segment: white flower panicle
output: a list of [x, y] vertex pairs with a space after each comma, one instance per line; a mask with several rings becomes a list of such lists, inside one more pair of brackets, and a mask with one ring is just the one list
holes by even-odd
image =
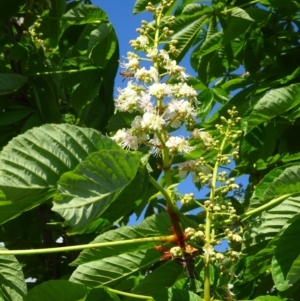
[[[155, 44], [152, 36], [150, 37], [149, 32], [155, 28], [148, 25], [146, 21], [142, 21], [142, 27], [137, 29], [140, 35], [135, 40], [129, 41], [135, 50], [141, 50], [145, 52], [145, 59], [132, 52], [128, 52], [123, 62], [120, 62], [120, 66], [132, 75], [133, 80], [128, 80], [126, 88], [117, 90], [119, 94], [115, 101], [115, 106], [118, 111], [136, 114], [135, 118], [131, 121], [131, 128], [119, 130], [112, 138], [121, 146], [128, 149], [136, 150], [140, 145], [145, 144], [151, 147], [151, 153], [156, 156], [161, 155], [162, 149], [167, 147], [170, 153], [188, 153], [196, 147], [190, 146], [189, 140], [182, 137], [174, 136], [168, 136], [167, 131], [172, 128], [178, 129], [185, 124], [188, 126], [195, 123], [197, 114], [194, 105], [197, 104], [197, 92], [190, 86], [186, 82], [188, 76], [185, 72], [185, 68], [177, 65], [177, 61], [170, 57], [176, 53], [175, 41], [171, 40], [169, 44], [169, 51], [158, 48], [158, 43]], [[165, 25], [161, 37], [167, 39], [174, 33]], [[175, 84], [160, 81], [166, 75], [175, 80]], [[153, 66], [141, 66], [143, 61], [151, 62]], [[171, 17], [170, 22], [174, 21]]]

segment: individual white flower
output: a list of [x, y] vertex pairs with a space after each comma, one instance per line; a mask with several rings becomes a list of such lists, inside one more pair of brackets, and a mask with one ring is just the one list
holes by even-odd
[[[120, 111], [125, 111], [132, 112], [136, 110], [138, 106], [138, 104], [140, 97], [139, 95], [141, 87], [131, 83], [133, 81], [129, 81], [126, 88], [122, 89], [118, 89], [119, 95], [115, 102], [115, 104], [116, 108]], [[144, 89], [143, 86], [142, 89]]]
[[149, 82], [153, 81], [157, 82], [159, 79], [159, 74], [157, 70], [157, 69], [152, 66], [151, 66], [149, 70], [148, 70], [144, 67], [140, 69], [137, 70], [135, 74], [136, 79], [142, 81], [146, 83], [151, 83]]
[[157, 98], [162, 98], [165, 96], [170, 96], [172, 92], [172, 86], [169, 85], [165, 83], [155, 83], [150, 86], [149, 86], [148, 90], [150, 95], [154, 96]]
[[162, 145], [160, 140], [159, 139], [156, 134], [154, 134], [152, 139], [149, 140], [149, 144], [152, 146], [151, 151], [152, 154], [157, 157], [158, 156], [162, 155], [161, 154]]
[[164, 67], [168, 72], [171, 75], [173, 75], [179, 78], [183, 81], [187, 81], [185, 80], [189, 77], [188, 76], [184, 71], [185, 71], [185, 68], [177, 65], [177, 62], [174, 60], [169, 60], [171, 61], [167, 61], [167, 62], [164, 66]]
[[153, 48], [148, 47], [146, 50], [146, 54], [147, 52], [146, 56], [151, 58], [152, 62], [153, 60], [157, 55], [158, 53], [158, 51], [156, 47], [151, 47]]
[[165, 120], [160, 116], [157, 114], [153, 112], [145, 112], [143, 116], [142, 121], [141, 123], [143, 128], [146, 129], [152, 130], [154, 131], [162, 129], [162, 128], [165, 124]]
[[134, 71], [134, 72], [139, 69], [140, 59], [138, 56], [130, 56], [132, 57], [127, 57], [128, 61], [127, 63], [125, 62], [121, 62], [119, 61], [121, 67], [125, 69], [126, 70]]
[[185, 178], [187, 174], [190, 170], [192, 170], [196, 168], [196, 161], [194, 160], [188, 160], [190, 161], [183, 162], [178, 164], [179, 175], [181, 178]]
[[176, 136], [172, 136], [166, 141], [166, 145], [172, 153], [173, 152], [188, 153], [194, 149], [195, 149], [194, 147], [190, 146], [188, 141], [181, 137]]
[[137, 137], [133, 136], [129, 131], [130, 130], [122, 129], [121, 129], [117, 131], [117, 132], [112, 138], [115, 142], [121, 146], [122, 148], [127, 149], [137, 150], [138, 148], [138, 141]]
[[171, 126], [174, 128], [178, 128], [181, 124], [181, 120], [191, 118], [195, 119], [196, 115], [196, 113], [190, 103], [190, 102], [187, 101], [183, 99], [181, 100], [173, 100], [167, 104], [167, 108], [165, 110], [164, 114], [164, 118], [167, 120], [172, 120]]
[[180, 83], [178, 84], [173, 86], [173, 92], [178, 99], [185, 98], [196, 103], [197, 103], [197, 93], [194, 88], [193, 88], [189, 86], [185, 83]]
[[140, 116], [136, 116], [132, 122], [131, 125], [132, 128], [137, 129], [142, 129], [142, 117]]
[[144, 92], [140, 93], [142, 94], [139, 101], [139, 107], [142, 112], [153, 112], [155, 108], [154, 109], [154, 105], [151, 101], [151, 96], [148, 94]]
[[143, 35], [140, 36], [136, 39], [139, 43], [142, 48], [146, 47], [149, 43], [149, 38], [147, 36]]
[[159, 50], [159, 57], [164, 61], [162, 62], [166, 62], [170, 60], [169, 55], [164, 49], [160, 49], [162, 50]]
[[197, 139], [201, 139], [203, 142], [205, 146], [210, 146], [212, 145], [214, 141], [212, 137], [209, 133], [205, 132], [204, 129], [194, 129], [194, 131], [192, 133], [192, 137], [196, 138]]

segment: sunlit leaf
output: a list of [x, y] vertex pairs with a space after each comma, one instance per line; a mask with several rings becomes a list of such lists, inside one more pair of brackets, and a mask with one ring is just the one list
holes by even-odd
[[64, 124], [59, 125], [51, 124], [29, 130], [23, 134], [16, 137], [4, 148], [0, 154], [0, 188], [3, 192], [0, 203], [6, 201], [5, 205], [1, 206], [3, 210], [0, 211], [0, 224], [38, 205], [53, 196], [57, 187], [57, 182], [62, 174], [73, 169], [84, 159], [91, 153], [101, 149], [119, 149], [119, 147], [110, 139], [102, 135], [96, 130]]
[[272, 90], [272, 91], [266, 94], [257, 102], [249, 116], [245, 122], [245, 129], [249, 132], [256, 126], [262, 123], [270, 121], [273, 118], [291, 109], [300, 103], [300, 84], [292, 84], [290, 86]]
[[[24, 277], [21, 266], [13, 255], [0, 255], [0, 296], [3, 295], [1, 300], [8, 301], [22, 301], [23, 299], [22, 297], [27, 293], [27, 289]], [[7, 250], [6, 248], [0, 247], [0, 250]]]
[[67, 225], [71, 227], [68, 233], [74, 233], [84, 230], [88, 225], [102, 214], [134, 178], [140, 163], [141, 154], [129, 152], [122, 150], [103, 150], [92, 154], [79, 164], [75, 169], [62, 175], [58, 182], [58, 192], [55, 196], [53, 210], [61, 215], [65, 220]]

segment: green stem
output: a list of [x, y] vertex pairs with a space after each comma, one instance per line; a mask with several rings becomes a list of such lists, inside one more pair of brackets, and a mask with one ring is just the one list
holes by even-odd
[[259, 207], [244, 213], [245, 214], [240, 215], [240, 219], [243, 220], [244, 220], [250, 216], [255, 215], [263, 211], [264, 211], [269, 208], [272, 207], [278, 203], [279, 203], [288, 197], [292, 196], [294, 194], [287, 194], [283, 195], [274, 199], [271, 201]]
[[139, 244], [147, 242], [165, 242], [172, 241], [174, 238], [173, 234], [168, 236], [163, 236], [143, 238], [120, 241], [105, 242], [89, 244], [85, 244], [81, 245], [64, 247], [46, 248], [40, 249], [15, 250], [0, 250], [0, 255], [31, 255], [38, 254], [55, 253], [60, 252], [73, 251], [87, 249], [104, 247], [108, 247], [121, 245], [134, 244]]
[[[78, 73], [84, 71], [84, 70], [73, 69], [71, 70], [60, 70], [48, 72], [38, 72], [30, 74], [25, 74], [25, 76], [37, 76], [44, 75], [61, 74], [65, 74]], [[88, 69], [85, 70], [99, 70], [103, 68], [95, 67], [91, 67]]]
[[106, 289], [119, 295], [122, 295], [127, 296], [132, 298], [143, 299], [150, 300], [154, 300], [151, 296], [141, 295], [136, 294], [128, 293], [121, 291], [106, 287]]
[[[209, 254], [206, 255], [204, 259], [205, 262], [204, 267], [204, 301], [209, 301], [211, 300], [210, 291], [210, 261]], [[219, 160], [216, 160], [213, 171], [212, 182], [211, 180], [210, 197], [210, 202], [213, 203], [214, 201], [216, 190], [216, 185], [218, 172], [220, 164]], [[211, 218], [212, 214], [210, 210], [206, 210], [206, 224], [205, 233], [206, 245], [209, 246], [211, 245]], [[230, 130], [230, 125], [228, 125], [224, 138], [219, 149], [218, 155], [222, 155], [222, 153], [225, 147], [227, 139], [228, 134]]]

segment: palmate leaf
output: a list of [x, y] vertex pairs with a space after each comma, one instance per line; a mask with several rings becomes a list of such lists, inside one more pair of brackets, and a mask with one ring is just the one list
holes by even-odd
[[300, 84], [293, 84], [284, 88], [275, 89], [270, 92], [266, 94], [257, 102], [252, 111], [247, 119], [244, 123], [244, 128], [246, 132], [250, 131], [256, 126], [265, 122], [269, 121], [273, 118], [288, 111], [296, 106], [300, 103]]
[[54, 205], [52, 210], [60, 214], [66, 220], [66, 224], [71, 227], [68, 232], [74, 234], [83, 231], [93, 221], [101, 215], [118, 196], [122, 191], [134, 178], [138, 170], [141, 157], [141, 153], [135, 153], [122, 150], [104, 150], [92, 154], [82, 162], [72, 171], [63, 174], [58, 183], [58, 192], [54, 198]]
[[[104, 285], [111, 286], [125, 279], [132, 274], [147, 267], [156, 262], [162, 257], [162, 254], [153, 248], [154, 245], [159, 245], [160, 243], [151, 241], [149, 242], [142, 242], [135, 244], [126, 244], [126, 243], [108, 247], [102, 247], [98, 249], [90, 249], [82, 251], [79, 257], [70, 265], [79, 265], [72, 275], [70, 281], [91, 286]], [[91, 243], [102, 242], [108, 242], [159, 236], [172, 234], [169, 229], [171, 225], [169, 217], [167, 213], [161, 213], [145, 219], [143, 222], [136, 226], [131, 227], [127, 226], [107, 232], [99, 236]], [[195, 223], [187, 219], [183, 221], [183, 228], [190, 226], [195, 227]]]
[[[24, 277], [21, 266], [14, 256], [10, 255], [1, 255], [0, 258], [0, 295], [3, 295], [1, 300], [8, 301], [21, 301], [23, 296], [27, 293], [27, 289]], [[0, 247], [1, 250], [7, 250], [6, 248]]]
[[10, 141], [8, 145], [4, 147], [0, 155], [0, 189], [3, 193], [0, 193], [0, 223], [3, 223], [12, 218], [19, 215], [24, 211], [28, 210], [38, 205], [53, 196], [57, 186], [57, 182], [62, 174], [73, 169], [84, 159], [91, 153], [101, 149], [120, 149], [112, 140], [104, 136], [96, 130], [64, 124], [58, 125], [52, 124], [48, 124], [43, 126], [32, 129]]
[[300, 251], [297, 245], [300, 240], [300, 220], [299, 215], [285, 230], [279, 239], [277, 248], [275, 250], [274, 255], [272, 261], [272, 273], [276, 288], [280, 291], [286, 290], [291, 286], [295, 284], [300, 278]]
[[300, 196], [296, 197], [290, 197], [284, 200], [283, 202], [269, 210], [264, 212], [258, 217], [253, 220], [248, 226], [247, 230], [245, 231], [242, 249], [242, 253], [246, 255], [254, 254], [266, 246], [270, 240], [274, 238], [281, 230], [288, 226], [290, 219], [297, 215], [300, 211]]

